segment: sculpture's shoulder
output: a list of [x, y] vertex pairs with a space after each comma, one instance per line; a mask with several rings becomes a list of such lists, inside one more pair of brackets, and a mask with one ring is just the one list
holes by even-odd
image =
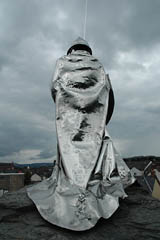
[[58, 58], [56, 62], [56, 67], [54, 68], [58, 68], [62, 66], [64, 62], [66, 62], [67, 61], [66, 56], [61, 56], [63, 57]]
[[84, 70], [97, 71], [97, 73], [105, 75], [105, 72], [103, 66], [99, 60], [93, 56], [84, 52], [80, 52], [80, 50], [78, 53], [76, 52], [72, 54], [62, 56], [57, 60], [55, 70], [56, 74], [58, 71], [59, 75], [63, 75], [65, 73], [75, 71], [77, 70], [79, 73], [80, 69], [82, 71]]
[[99, 83], [105, 84], [108, 90], [110, 89], [110, 84], [109, 80], [106, 76], [106, 74], [104, 68], [102, 64], [97, 58], [92, 55], [89, 54], [84, 51], [75, 51], [77, 52], [71, 54], [65, 55], [59, 58], [56, 63], [55, 72], [53, 80], [54, 81], [65, 78], [65, 80], [67, 75], [67, 79], [71, 78], [72, 79], [74, 74], [74, 78], [77, 77], [84, 75], [84, 74], [96, 78]]
[[85, 62], [88, 62], [89, 65], [89, 63], [92, 64], [99, 66], [103, 66], [102, 65], [99, 60], [92, 55], [89, 54], [84, 52], [85, 53], [81, 52], [77, 52], [79, 53], [68, 54], [70, 55], [65, 55], [57, 60], [58, 63], [68, 63], [75, 64], [73, 63], [77, 64], [77, 63], [81, 64]]

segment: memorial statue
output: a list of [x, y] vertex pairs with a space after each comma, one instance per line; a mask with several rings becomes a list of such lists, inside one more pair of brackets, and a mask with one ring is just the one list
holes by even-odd
[[114, 97], [109, 76], [105, 74], [103, 66], [96, 58], [92, 56], [92, 51], [87, 42], [81, 38], [78, 38], [69, 49], [66, 55], [58, 59], [52, 83], [51, 92], [56, 105], [57, 154], [57, 160], [50, 178], [28, 188], [28, 194], [35, 204], [42, 217], [51, 223], [69, 229], [79, 231], [88, 229], [94, 226], [100, 217], [108, 218], [115, 212], [119, 205], [119, 198], [126, 198], [124, 188], [133, 183], [134, 180], [129, 169], [117, 152], [107, 131], [106, 126], [110, 119], [114, 108]]

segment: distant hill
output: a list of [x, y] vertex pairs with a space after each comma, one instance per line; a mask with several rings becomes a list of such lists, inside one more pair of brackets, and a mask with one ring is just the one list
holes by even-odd
[[53, 167], [54, 165], [54, 163], [38, 163], [26, 164], [22, 164], [14, 163], [14, 166], [17, 168], [22, 168], [30, 166], [28, 167], [33, 168], [34, 168], [45, 167], [43, 166], [48, 167]]
[[[131, 157], [123, 158], [125, 162], [126, 162], [129, 167], [133, 167], [134, 166], [138, 168], [139, 166], [143, 169], [148, 163], [149, 162], [151, 161], [156, 164], [160, 165], [160, 157], [158, 156], [151, 155], [149, 156], [135, 156]], [[38, 168], [46, 166], [48, 167], [52, 167], [54, 166], [54, 162], [52, 163], [48, 163], [44, 162], [40, 163], [22, 164], [18, 163], [3, 163], [5, 162], [1, 163], [0, 162], [0, 166], [10, 166], [12, 164], [17, 168], [22, 168], [30, 166], [28, 167], [33, 168]]]
[[123, 159], [126, 161], [149, 161], [147, 160], [155, 162], [157, 161], [160, 161], [160, 157], [152, 155], [148, 155], [150, 156], [136, 156], [125, 158]]
[[124, 158], [124, 160], [127, 164], [129, 167], [130, 168], [135, 167], [141, 170], [145, 170], [143, 169], [150, 163], [148, 162], [152, 162], [152, 166], [156, 166], [157, 170], [158, 169], [160, 168], [160, 157], [154, 156], [150, 155], [152, 156], [137, 156], [128, 158]]

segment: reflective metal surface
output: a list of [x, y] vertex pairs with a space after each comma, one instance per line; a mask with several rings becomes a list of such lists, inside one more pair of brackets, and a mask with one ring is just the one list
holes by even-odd
[[72, 47], [71, 53], [59, 59], [57, 63], [52, 85], [52, 95], [56, 105], [56, 122], [58, 149], [56, 166], [53, 170], [52, 176], [48, 179], [28, 189], [28, 195], [33, 200], [42, 216], [48, 221], [59, 226], [78, 231], [89, 229], [94, 226], [100, 217], [109, 218], [119, 206], [118, 199], [126, 197], [124, 190], [125, 187], [133, 183], [134, 179], [131, 174], [129, 169], [117, 152], [109, 135], [106, 129], [106, 124], [108, 113], [110, 99], [111, 84], [100, 62], [91, 55], [85, 48], [75, 49]]

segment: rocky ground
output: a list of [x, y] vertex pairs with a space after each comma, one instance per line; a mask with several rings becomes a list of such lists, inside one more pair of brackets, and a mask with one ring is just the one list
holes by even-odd
[[146, 191], [139, 187], [134, 185], [127, 189], [129, 197], [121, 201], [119, 208], [111, 218], [107, 220], [101, 219], [99, 221], [95, 227], [87, 231], [81, 232], [75, 232], [52, 225], [42, 219], [31, 200], [27, 197], [25, 189], [19, 190], [21, 191], [6, 194], [0, 197], [0, 240], [70, 240], [74, 239], [79, 240], [134, 240], [143, 240], [160, 239], [160, 201], [152, 198]]

